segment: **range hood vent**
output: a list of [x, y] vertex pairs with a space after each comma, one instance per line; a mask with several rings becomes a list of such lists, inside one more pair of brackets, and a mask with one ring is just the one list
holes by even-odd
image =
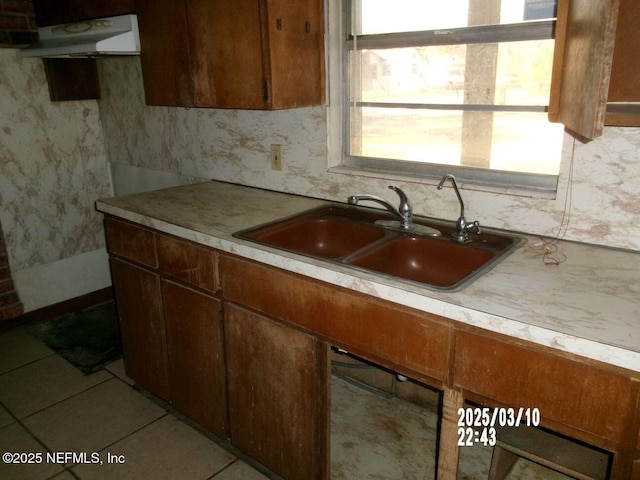
[[39, 42], [20, 51], [20, 55], [24, 57], [90, 57], [110, 55], [140, 55], [140, 42], [136, 15], [122, 15], [61, 25], [38, 28]]

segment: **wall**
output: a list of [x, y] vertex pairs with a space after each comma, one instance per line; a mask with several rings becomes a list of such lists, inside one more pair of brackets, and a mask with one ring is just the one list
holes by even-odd
[[24, 311], [23, 305], [18, 296], [11, 273], [6, 246], [0, 223], [0, 322], [6, 320], [20, 316]]
[[42, 60], [36, 59], [21, 59], [16, 49], [0, 49], [0, 184], [0, 216], [15, 284], [26, 312], [107, 287], [110, 281], [100, 214], [95, 213], [94, 203], [97, 198], [110, 196], [112, 192], [97, 101], [50, 102]]
[[[215, 179], [339, 201], [354, 193], [376, 193], [396, 202], [394, 194], [386, 189], [387, 184], [398, 183], [409, 193], [417, 213], [453, 219], [458, 215], [456, 198], [450, 190], [437, 191], [434, 182], [412, 182], [405, 179], [371, 178], [327, 171], [327, 165], [336, 161], [328, 128], [335, 128], [328, 108], [310, 108], [273, 112], [145, 107], [139, 58], [112, 58], [99, 60], [103, 100], [50, 103], [41, 59], [21, 59], [15, 49], [0, 49], [0, 222], [3, 227], [9, 261], [18, 293], [26, 312], [109, 286], [110, 282], [100, 215], [93, 210], [97, 198], [209, 179]], [[543, 235], [553, 235], [566, 230], [565, 238], [640, 251], [640, 161], [640, 128], [607, 128], [602, 138], [584, 145], [566, 136], [561, 184], [556, 200], [464, 189], [468, 218], [481, 220], [482, 224]], [[269, 168], [269, 144], [283, 144], [284, 170], [276, 173]], [[571, 190], [567, 186], [573, 164]], [[110, 182], [110, 173], [114, 176], [113, 191]], [[562, 220], [568, 220], [568, 226], [561, 228]]]
[[[407, 191], [418, 214], [455, 219], [459, 212], [456, 198], [450, 189], [438, 191], [434, 182], [410, 182], [405, 179], [371, 178], [327, 171], [328, 162], [334, 163], [337, 157], [332, 154], [331, 137], [327, 135], [331, 114], [328, 108], [310, 108], [273, 112], [145, 107], [139, 60], [135, 58], [102, 60], [100, 65], [102, 90], [100, 109], [108, 157], [112, 163], [115, 191], [136, 191], [139, 180], [144, 179], [144, 188], [151, 188], [157, 177], [160, 185], [193, 181], [199, 179], [215, 179], [332, 200], [345, 201], [348, 195], [356, 193], [375, 193], [396, 202], [395, 194], [385, 188], [391, 183], [398, 183]], [[463, 189], [467, 218], [485, 225], [547, 236], [562, 234], [568, 239], [640, 251], [640, 222], [635, 221], [640, 212], [640, 128], [606, 128], [603, 137], [584, 145], [566, 134], [560, 185], [556, 199], [517, 195], [512, 192], [487, 192]], [[284, 171], [278, 172], [269, 169], [269, 147], [271, 143], [283, 144]]]

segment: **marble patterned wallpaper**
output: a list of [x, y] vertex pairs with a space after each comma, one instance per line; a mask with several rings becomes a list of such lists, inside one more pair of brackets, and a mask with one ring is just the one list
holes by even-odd
[[93, 285], [94, 273], [82, 274], [92, 270], [94, 252], [105, 249], [100, 215], [93, 209], [96, 198], [112, 195], [111, 186], [97, 101], [83, 101], [51, 103], [41, 59], [21, 59], [17, 49], [0, 49], [0, 196], [0, 216], [7, 244], [11, 268], [26, 311], [88, 292], [86, 288], [104, 288], [104, 278]]
[[[159, 172], [175, 174], [177, 183], [205, 179], [215, 179], [332, 200], [345, 201], [348, 195], [356, 193], [375, 193], [396, 202], [395, 194], [385, 188], [391, 183], [398, 183], [407, 191], [418, 214], [455, 219], [459, 213], [456, 198], [450, 189], [438, 191], [434, 182], [418, 182], [401, 179], [365, 177], [328, 171], [328, 163], [332, 161], [327, 134], [330, 109], [322, 107], [270, 112], [152, 107], [145, 106], [139, 59], [106, 59], [101, 62], [102, 97], [100, 108], [108, 158], [124, 172], [129, 168], [144, 171], [151, 176]], [[608, 127], [601, 138], [584, 144], [567, 134], [564, 141], [563, 163], [557, 197], [553, 199], [519, 195], [508, 192], [491, 192], [462, 189], [468, 219], [478, 219], [484, 225], [548, 236], [562, 235], [567, 239], [640, 251], [640, 148], [640, 128]], [[269, 168], [269, 146], [273, 143], [283, 144], [284, 169], [281, 173]], [[116, 177], [114, 186], [117, 191], [119, 182]]]
[[[434, 182], [370, 177], [328, 171], [328, 165], [336, 160], [328, 130], [331, 126], [331, 109], [321, 107], [271, 112], [151, 107], [145, 106], [139, 58], [112, 58], [99, 60], [103, 100], [50, 103], [42, 61], [35, 59], [21, 59], [15, 49], [0, 49], [0, 216], [16, 286], [27, 312], [108, 286], [110, 282], [101, 221], [93, 206], [97, 198], [209, 179], [215, 179], [342, 202], [353, 193], [375, 193], [396, 202], [395, 195], [385, 187], [396, 182], [409, 193], [417, 214], [456, 219], [459, 205], [450, 189], [438, 191]], [[468, 218], [486, 225], [542, 235], [555, 235], [562, 231], [567, 239], [640, 251], [640, 222], [636, 221], [640, 212], [640, 128], [607, 128], [602, 138], [583, 144], [566, 135], [560, 186], [556, 199], [463, 189]], [[278, 173], [269, 168], [269, 147], [273, 142], [283, 145], [284, 170]]]

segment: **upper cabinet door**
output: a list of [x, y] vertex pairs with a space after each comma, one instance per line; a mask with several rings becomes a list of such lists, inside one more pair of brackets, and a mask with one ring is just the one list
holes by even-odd
[[141, 61], [147, 105], [184, 106], [265, 110], [324, 104], [325, 88], [323, 0], [190, 0], [137, 0], [137, 8], [141, 42]]
[[560, 0], [558, 6], [556, 32], [556, 41], [549, 112], [549, 119], [563, 124], [570, 130], [587, 139], [592, 139], [601, 135], [603, 130], [610, 79], [618, 14], [619, 0]]
[[609, 102], [640, 102], [640, 2], [636, 0], [620, 0], [619, 11], [614, 52], [609, 91]]
[[184, 0], [136, 0], [136, 6], [140, 36], [141, 48], [141, 64], [144, 81], [145, 98], [148, 105], [174, 106], [194, 106], [193, 82], [191, 76], [189, 43]]
[[74, 21], [75, 15], [75, 4], [70, 0], [33, 0], [33, 4], [36, 20], [38, 27], [62, 24]]
[[268, 59], [267, 66], [268, 70], [267, 74], [271, 96], [271, 108], [275, 109], [318, 105], [322, 105], [325, 100], [324, 21], [322, 1], [263, 0], [262, 6], [267, 9], [262, 16], [265, 26], [263, 30], [268, 37], [265, 41], [265, 55]]
[[592, 139], [601, 135], [605, 125], [640, 126], [640, 16], [640, 2], [636, 0], [559, 0], [556, 33], [556, 44], [549, 112], [550, 121], [563, 123], [568, 129], [586, 139]]
[[123, 15], [135, 13], [135, 9], [134, 0], [76, 0], [77, 9], [78, 15], [82, 18], [86, 19], [106, 17]]
[[36, 17], [36, 22], [39, 27], [69, 23], [89, 19], [121, 15], [135, 13], [135, 9], [134, 0], [33, 0], [34, 9]]
[[[617, 28], [608, 98], [608, 102], [623, 102], [623, 105], [615, 105], [609, 104], [604, 125], [640, 126], [640, 85], [640, 0], [620, 0]], [[633, 102], [630, 106], [627, 102]]]
[[186, 4], [187, 21], [189, 28], [189, 43], [191, 50], [192, 77], [194, 84], [195, 105], [203, 107], [262, 109], [267, 107], [268, 96], [263, 69], [262, 42], [259, 0], [188, 0]]

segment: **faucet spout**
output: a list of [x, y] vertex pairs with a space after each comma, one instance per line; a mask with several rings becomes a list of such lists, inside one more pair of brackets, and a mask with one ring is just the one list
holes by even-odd
[[473, 232], [479, 235], [481, 233], [479, 221], [475, 221], [470, 223], [465, 219], [464, 203], [460, 193], [454, 176], [450, 174], [446, 174], [441, 180], [437, 188], [441, 190], [448, 179], [451, 182], [460, 205], [460, 215], [456, 222], [456, 231], [452, 234], [452, 238], [457, 242], [461, 243], [465, 243], [469, 241], [468, 233]]
[[362, 201], [369, 201], [379, 203], [392, 213], [399, 215], [398, 210], [386, 200], [381, 197], [375, 195], [367, 194], [360, 194], [356, 195], [351, 195], [348, 199], [348, 203], [352, 205], [358, 205]]
[[378, 196], [369, 194], [351, 195], [348, 199], [348, 203], [354, 205], [358, 205], [360, 201], [372, 201], [380, 204], [386, 208], [389, 211], [400, 218], [400, 227], [403, 229], [410, 230], [412, 226], [412, 219], [413, 211], [412, 206], [406, 194], [398, 187], [394, 185], [387, 187], [396, 192], [400, 198], [400, 203], [398, 209], [386, 200]]
[[439, 190], [443, 189], [444, 183], [448, 180], [450, 180], [460, 205], [460, 217], [464, 219], [464, 203], [458, 188], [457, 183], [454, 176], [450, 174], [446, 174], [441, 180], [437, 188]]

